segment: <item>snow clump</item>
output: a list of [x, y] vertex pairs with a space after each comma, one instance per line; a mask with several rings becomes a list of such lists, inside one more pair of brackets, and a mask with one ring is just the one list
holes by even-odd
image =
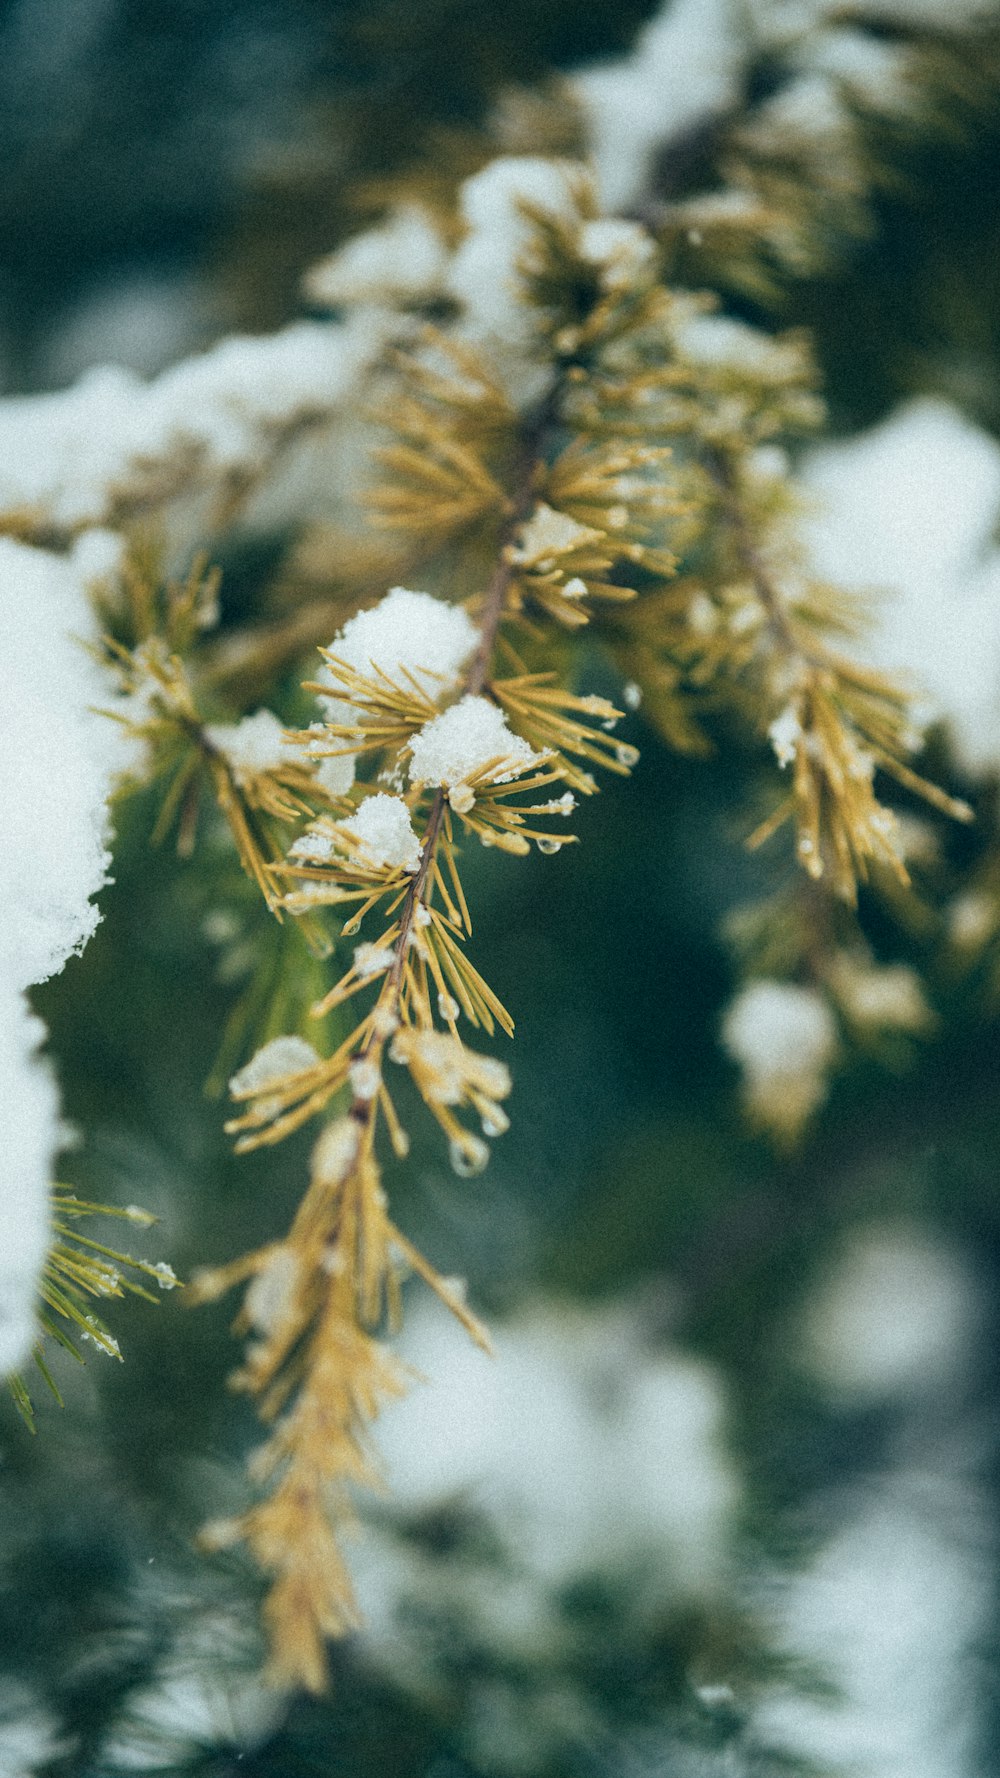
[[254, 480], [269, 468], [277, 447], [297, 429], [332, 419], [355, 395], [384, 342], [385, 318], [366, 313], [341, 326], [302, 320], [270, 336], [227, 338], [205, 353], [181, 361], [148, 383], [117, 365], [96, 366], [66, 391], [10, 399], [0, 404], [0, 513], [28, 514], [41, 529], [72, 534], [86, 527], [115, 527], [132, 508], [165, 507], [182, 496], [188, 505], [183, 536], [202, 539], [211, 533], [217, 502], [229, 500], [241, 479]]
[[[468, 1602], [484, 1601], [484, 1623], [492, 1645], [512, 1651], [524, 1633], [544, 1633], [557, 1589], [592, 1575], [638, 1578], [647, 1601], [713, 1593], [732, 1558], [738, 1486], [726, 1448], [724, 1395], [717, 1372], [676, 1349], [655, 1350], [644, 1339], [641, 1313], [626, 1302], [597, 1311], [535, 1308], [496, 1328], [496, 1355], [487, 1361], [450, 1318], [419, 1306], [408, 1316], [403, 1351], [425, 1383], [411, 1392], [385, 1422], [381, 1446], [392, 1502], [390, 1512], [400, 1525], [456, 1503], [487, 1526], [527, 1593], [516, 1616], [494, 1606], [507, 1566], [483, 1568], [481, 1585], [460, 1595]], [[367, 1540], [358, 1585], [367, 1620], [366, 1647], [390, 1661], [408, 1635], [408, 1599], [429, 1595], [418, 1551], [409, 1569], [398, 1537]]]
[[447, 260], [446, 248], [425, 206], [411, 202], [398, 205], [383, 224], [360, 233], [311, 269], [305, 283], [306, 296], [313, 302], [332, 306], [362, 302], [417, 301], [434, 296], [441, 289]]
[[722, 1045], [743, 1071], [745, 1096], [749, 1115], [779, 1135], [793, 1136], [825, 1096], [827, 1074], [837, 1051], [837, 1026], [828, 1004], [816, 990], [789, 983], [765, 979], [749, 983], [729, 1005], [722, 1026]]
[[537, 319], [527, 298], [521, 263], [536, 229], [530, 211], [544, 212], [567, 223], [580, 220], [573, 181], [580, 171], [569, 164], [539, 157], [500, 156], [461, 186], [460, 209], [467, 232], [451, 261], [446, 278], [447, 291], [463, 308], [457, 332], [482, 352], [516, 407], [528, 406], [542, 395], [551, 372], [538, 350]]
[[704, 119], [723, 112], [738, 98], [740, 78], [748, 53], [747, 38], [731, 0], [673, 0], [640, 31], [633, 55], [576, 74], [570, 84], [586, 119], [602, 201], [609, 210], [622, 209], [646, 187], [657, 148], [686, 133]]
[[[352, 617], [330, 646], [330, 653], [346, 663], [355, 673], [370, 677], [382, 673], [398, 682], [406, 673], [416, 678], [430, 696], [435, 694], [441, 682], [453, 683], [477, 643], [477, 630], [465, 610], [428, 594], [394, 586], [377, 605]], [[321, 682], [331, 682], [329, 667], [320, 676]]]
[[108, 878], [108, 799], [116, 774], [126, 768], [132, 751], [119, 726], [95, 709], [114, 702], [109, 682], [84, 645], [98, 639], [85, 592], [71, 565], [48, 553], [5, 539], [0, 540], [0, 583], [2, 587], [3, 673], [0, 701], [0, 801], [5, 813], [4, 844], [0, 852], [0, 972], [20, 988], [48, 979], [86, 942], [100, 918], [92, 899]]
[[210, 743], [222, 754], [232, 769], [237, 782], [243, 785], [256, 774], [274, 771], [293, 762], [284, 737], [284, 725], [270, 710], [262, 709], [245, 717], [236, 725], [207, 725], [205, 732]]
[[412, 873], [420, 867], [420, 841], [413, 828], [409, 810], [402, 798], [382, 793], [376, 793], [365, 798], [354, 816], [339, 824], [342, 830], [352, 835], [359, 843], [356, 855], [359, 863], [366, 869], [399, 869]]
[[[457, 685], [459, 674], [476, 645], [479, 634], [465, 610], [428, 594], [394, 586], [377, 605], [352, 617], [331, 644], [329, 652], [359, 675], [377, 679], [380, 673], [406, 688], [407, 676], [415, 680], [425, 694], [434, 699]], [[347, 753], [325, 759], [317, 774], [324, 788], [336, 796], [346, 794], [354, 780], [354, 755]], [[320, 694], [319, 702], [329, 723], [347, 727], [355, 726], [360, 713], [344, 696]], [[336, 669], [325, 665], [316, 677], [320, 685], [338, 689]]]
[[411, 758], [409, 773], [412, 782], [454, 789], [464, 784], [495, 762], [503, 767], [492, 776], [495, 783], [509, 782], [520, 772], [538, 764], [541, 758], [522, 737], [516, 735], [508, 727], [502, 710], [488, 698], [469, 694], [419, 731], [410, 744]]
[[982, 1326], [983, 1303], [978, 1288], [952, 1250], [913, 1225], [870, 1225], [854, 1235], [810, 1300], [797, 1344], [805, 1370], [830, 1395], [863, 1408], [891, 1398], [954, 1389], [973, 1359]]
[[846, 442], [817, 448], [807, 461], [802, 479], [816, 506], [807, 533], [816, 574], [858, 592], [884, 591], [873, 604], [873, 629], [865, 640], [865, 662], [908, 677], [927, 697], [926, 717], [946, 721], [959, 763], [972, 774], [1000, 771], [1000, 552], [992, 542], [1000, 506], [1000, 446], [947, 402], [926, 398], [909, 403], [876, 428]]
[[301, 1037], [294, 1035], [282, 1035], [271, 1040], [260, 1048], [249, 1061], [229, 1080], [229, 1090], [235, 1097], [247, 1097], [290, 1076], [308, 1071], [319, 1064], [320, 1058], [314, 1047]]
[[78, 565], [9, 539], [0, 542], [3, 654], [0, 694], [0, 800], [5, 812], [4, 846], [0, 851], [0, 1109], [7, 1151], [0, 1187], [0, 1375], [21, 1364], [36, 1334], [35, 1291], [48, 1240], [48, 1198], [54, 1158], [62, 1142], [57, 1089], [48, 1065], [36, 1055], [45, 1030], [29, 1010], [22, 991], [53, 976], [87, 942], [100, 917], [93, 899], [108, 879], [108, 801], [116, 778], [130, 763], [131, 749], [120, 728], [97, 710], [113, 703], [113, 692], [84, 644], [96, 640], [96, 630]]

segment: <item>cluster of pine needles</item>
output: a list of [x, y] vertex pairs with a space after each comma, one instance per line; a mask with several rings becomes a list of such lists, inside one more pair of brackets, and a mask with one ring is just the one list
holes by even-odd
[[[751, 840], [760, 845], [792, 822], [797, 860], [811, 879], [849, 908], [873, 863], [906, 877], [892, 813], [876, 787], [885, 776], [951, 815], [966, 813], [907, 765], [916, 744], [907, 693], [840, 645], [849, 603], [808, 579], [794, 551], [795, 497], [786, 476], [761, 473], [761, 449], [816, 423], [821, 411], [805, 341], [758, 335], [736, 360], [689, 351], [692, 328], [713, 324], [712, 300], [667, 288], [652, 237], [633, 255], [634, 276], [602, 281], [582, 252], [580, 230], [599, 213], [585, 174], [575, 173], [579, 225], [526, 211], [533, 228], [521, 280], [549, 386], [529, 412], [517, 412], [486, 364], [465, 345], [430, 327], [386, 365], [376, 485], [369, 502], [373, 560], [357, 552], [360, 599], [387, 547], [420, 568], [424, 583], [457, 587], [478, 639], [462, 674], [448, 684], [427, 673], [352, 665], [331, 643], [305, 689], [335, 704], [329, 719], [286, 729], [287, 763], [241, 764], [219, 739], [226, 689], [203, 638], [213, 619], [214, 581], [200, 572], [163, 599], [137, 574], [108, 646], [125, 699], [115, 712], [146, 745], [148, 774], [165, 784], [160, 823], [190, 852], [205, 803], [222, 813], [243, 866], [273, 916], [301, 928], [304, 954], [338, 962], [310, 1013], [337, 1026], [329, 1054], [313, 1048], [310, 1021], [268, 1043], [234, 1075], [231, 1132], [240, 1151], [273, 1144], [325, 1112], [305, 1195], [287, 1234], [227, 1265], [197, 1274], [185, 1295], [194, 1303], [246, 1286], [235, 1330], [247, 1341], [234, 1386], [252, 1396], [269, 1435], [251, 1467], [261, 1495], [241, 1516], [206, 1528], [206, 1544], [246, 1543], [271, 1580], [265, 1611], [277, 1683], [323, 1688], [326, 1641], [360, 1621], [339, 1539], [357, 1485], [380, 1485], [369, 1424], [410, 1381], [385, 1339], [398, 1323], [406, 1278], [420, 1277], [484, 1348], [489, 1339], [454, 1281], [441, 1277], [392, 1219], [380, 1172], [384, 1149], [405, 1158], [410, 1143], [393, 1076], [406, 1076], [442, 1133], [457, 1172], [478, 1174], [507, 1124], [508, 1065], [467, 1042], [465, 1032], [512, 1035], [514, 1019], [467, 953], [473, 925], [462, 875], [464, 849], [474, 842], [518, 856], [574, 843], [565, 823], [604, 771], [627, 777], [638, 753], [614, 731], [626, 712], [606, 697], [578, 690], [582, 637], [602, 648], [624, 686], [623, 704], [643, 711], [672, 746], [707, 751], [718, 711], [734, 712], [775, 767], [773, 803]], [[411, 770], [418, 736], [462, 699], [486, 701], [504, 721], [511, 745], [449, 780], [422, 783]], [[127, 1288], [124, 1259], [102, 1248], [93, 1262], [57, 1246], [45, 1301], [100, 1343], [109, 1339], [78, 1298]], [[358, 810], [388, 787], [411, 825], [416, 852], [405, 864], [374, 855], [354, 826]], [[323, 788], [320, 765], [350, 756], [359, 775], [344, 791]], [[64, 1199], [63, 1219], [84, 1208]]]

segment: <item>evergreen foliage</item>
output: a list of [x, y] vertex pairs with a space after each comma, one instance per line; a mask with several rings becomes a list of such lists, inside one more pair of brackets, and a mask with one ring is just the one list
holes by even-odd
[[[13, 1175], [1, 1192], [0, 1333], [14, 1401], [39, 1438], [9, 1420], [0, 1741], [13, 1774], [209, 1773], [634, 1774], [990, 1772], [989, 1690], [967, 1659], [996, 1633], [993, 1431], [987, 1288], [996, 1255], [988, 1053], [1000, 968], [1000, 656], [997, 446], [951, 408], [961, 375], [914, 376], [907, 327], [884, 341], [884, 390], [933, 397], [846, 443], [829, 426], [874, 417], [844, 364], [840, 293], [881, 290], [880, 238], [993, 152], [1000, 29], [993, 7], [673, 0], [620, 60], [555, 75], [541, 64], [622, 50], [601, 8], [579, 38], [565, 8], [515, 9], [503, 43], [470, 8], [417, 9], [456, 53], [426, 104], [387, 141], [375, 126], [419, 81], [409, 19], [387, 4], [346, 25], [358, 59], [321, 122], [354, 182], [321, 223], [341, 243], [298, 272], [311, 318], [217, 345], [145, 382], [120, 371], [0, 404], [0, 518], [17, 662], [48, 623], [54, 671], [24, 672], [2, 748], [21, 807], [60, 742], [47, 694], [87, 770], [59, 790], [87, 843], [54, 849], [59, 897], [31, 878], [32, 833], [12, 821], [9, 931], [0, 947]], [[105, 1247], [78, 1220], [98, 1212], [158, 1222], [191, 1314], [125, 1301], [177, 1283], [172, 1267]], [[40, 1282], [46, 1172], [63, 1137], [30, 989], [82, 1147], [61, 1161]], [[284, 272], [251, 212], [237, 240], [261, 320]], [[901, 581], [890, 606], [867, 575], [870, 477]], [[75, 1330], [126, 1365], [77, 1391], [56, 1354]], [[238, 1287], [236, 1396], [250, 1396], [266, 1440], [222, 1390], [228, 1335], [210, 1306]], [[289, 234], [309, 240], [315, 184], [306, 158]], [[963, 462], [941, 521], [913, 498]], [[31, 1348], [64, 1414], [29, 1383]], [[104, 842], [113, 783], [114, 883]]]

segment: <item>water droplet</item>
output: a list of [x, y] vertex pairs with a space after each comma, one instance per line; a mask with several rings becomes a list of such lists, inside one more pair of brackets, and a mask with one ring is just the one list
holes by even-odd
[[486, 1143], [478, 1138], [466, 1133], [461, 1140], [453, 1139], [449, 1146], [450, 1161], [454, 1171], [461, 1177], [471, 1177], [483, 1172], [489, 1160], [489, 1149]]
[[615, 756], [618, 763], [623, 767], [632, 768], [638, 761], [640, 756], [637, 747], [624, 743], [619, 743], [615, 749]]
[[437, 1001], [439, 1014], [446, 1022], [453, 1022], [458, 1018], [460, 1010], [458, 1001], [451, 995], [443, 992], [439, 992]]
[[563, 843], [559, 838], [542, 836], [536, 840], [537, 851], [545, 855], [552, 855], [560, 851]]

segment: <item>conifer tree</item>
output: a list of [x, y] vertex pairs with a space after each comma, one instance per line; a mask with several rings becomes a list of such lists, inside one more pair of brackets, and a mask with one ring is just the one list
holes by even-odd
[[[10, 1384], [11, 1634], [20, 1603], [17, 1552], [51, 1547], [60, 1478], [88, 1500], [65, 1555], [82, 1607], [47, 1638], [37, 1597], [0, 1714], [17, 1772], [364, 1770], [510, 1772], [928, 1770], [948, 1758], [970, 1773], [989, 1739], [986, 1691], [961, 1677], [965, 1653], [992, 1634], [992, 1556], [954, 1545], [957, 1489], [978, 1547], [988, 1543], [989, 1458], [924, 1456], [977, 1386], [993, 1222], [980, 1176], [992, 1097], [980, 1059], [995, 1010], [1000, 884], [996, 835], [999, 447], [955, 405], [961, 375], [892, 373], [913, 400], [846, 441], [845, 422], [872, 417], [839, 366], [838, 295], [875, 290], [886, 233], [988, 158], [996, 122], [998, 20], [989, 6], [672, 1], [620, 59], [497, 91], [463, 132], [401, 138], [388, 173], [348, 96], [325, 123], [378, 179], [357, 200], [380, 214], [299, 270], [310, 318], [220, 342], [144, 381], [120, 370], [1, 404], [0, 545], [12, 639], [2, 761], [9, 821], [0, 970], [9, 1159], [1, 1198], [0, 1353]], [[126, 1361], [102, 1432], [68, 1371], [92, 1347]], [[854, 1444], [867, 1481], [814, 1549], [802, 1533], [826, 1487], [851, 1481]], [[869, 1570], [887, 1587], [899, 1639], [886, 1654], [871, 1603], [849, 1590]], [[209, 1306], [235, 1290], [241, 1355], [224, 1397], [224, 1326]], [[140, 1257], [108, 1243], [103, 1215], [160, 1227]], [[913, 1572], [945, 1599], [944, 1624], [924, 1635]], [[94, 1500], [105, 1485], [129, 1503], [117, 1548]], [[63, 1156], [57, 1076], [83, 1146]], [[910, 1497], [929, 1473], [946, 1504], [924, 1518]], [[260, 1640], [244, 1609], [263, 1589]]]

